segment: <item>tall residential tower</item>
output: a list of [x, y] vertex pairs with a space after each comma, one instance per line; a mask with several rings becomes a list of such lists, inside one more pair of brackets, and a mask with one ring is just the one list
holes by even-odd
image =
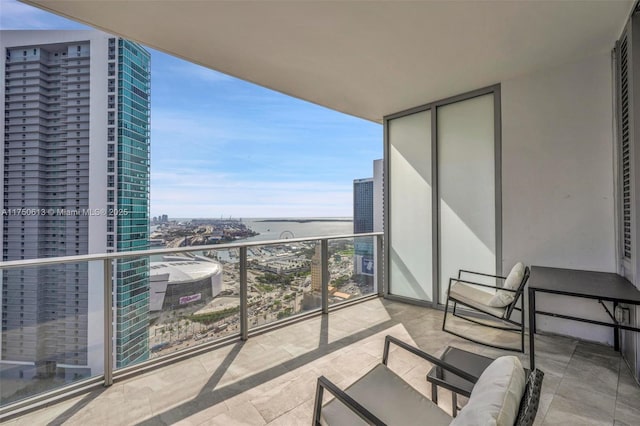
[[[373, 165], [373, 178], [354, 179], [353, 184], [353, 214], [354, 234], [374, 232], [383, 232], [383, 165], [382, 160], [374, 160]], [[356, 274], [373, 277], [375, 275], [374, 260], [376, 256], [375, 246], [373, 237], [356, 237], [354, 240], [354, 265]]]
[[[0, 65], [4, 75], [1, 96], [5, 99], [1, 107], [5, 116], [2, 169], [4, 177], [3, 194], [3, 261], [147, 249], [149, 228], [149, 124], [150, 54], [138, 44], [96, 31], [1, 31], [0, 38], [2, 53]], [[84, 263], [4, 271], [2, 275], [2, 332], [0, 360], [4, 365], [20, 365], [20, 377], [55, 374], [59, 376], [99, 374], [103, 367], [103, 275], [101, 262]], [[115, 332], [116, 363], [119, 367], [148, 358], [149, 267], [147, 259], [118, 262], [114, 270]]]

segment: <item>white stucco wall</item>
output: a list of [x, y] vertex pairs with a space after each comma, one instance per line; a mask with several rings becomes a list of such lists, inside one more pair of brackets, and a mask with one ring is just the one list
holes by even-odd
[[[524, 264], [612, 272], [616, 272], [615, 245], [613, 151], [612, 85], [610, 52], [604, 52], [576, 62], [502, 82], [502, 128], [503, 240], [503, 266], [505, 274], [520, 259]], [[608, 328], [538, 316], [539, 329], [612, 344], [614, 335]], [[607, 316], [597, 302], [553, 296], [541, 295], [537, 299], [538, 309], [582, 316], [609, 321]]]

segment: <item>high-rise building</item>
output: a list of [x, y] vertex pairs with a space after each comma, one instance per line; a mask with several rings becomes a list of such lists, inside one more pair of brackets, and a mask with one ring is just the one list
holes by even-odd
[[[354, 179], [353, 202], [354, 211], [353, 215], [354, 233], [382, 232], [383, 210], [383, 167], [382, 160], [375, 160], [373, 164], [373, 178]], [[374, 237], [356, 237], [354, 240], [354, 265], [356, 274], [373, 277], [375, 273], [374, 263], [375, 253]]]
[[[149, 229], [149, 126], [150, 54], [138, 44], [97, 31], [2, 31], [0, 35], [3, 103], [1, 107], [5, 117], [2, 170], [4, 175], [3, 196], [3, 260], [11, 260], [147, 249]], [[103, 313], [102, 264], [86, 263], [4, 271], [2, 275], [2, 337], [0, 345], [0, 361], [23, 366], [19, 377], [29, 377], [27, 366], [31, 365], [33, 374], [82, 375], [100, 373], [103, 366]], [[116, 364], [122, 366], [148, 358], [149, 270], [148, 259], [118, 261], [114, 271], [115, 331]]]
[[[373, 196], [374, 192], [373, 185], [374, 181], [372, 177], [363, 179], [354, 179], [353, 204], [354, 211], [353, 216], [354, 234], [373, 232], [373, 225], [374, 221], [373, 214]], [[374, 249], [374, 242], [372, 237], [360, 237], [354, 239], [354, 260], [356, 273], [367, 274], [367, 266], [371, 265], [373, 259]], [[369, 272], [373, 275], [373, 270]]]
[[384, 178], [384, 170], [383, 159], [379, 159], [373, 161], [373, 232], [383, 232], [384, 228], [383, 226], [384, 218], [384, 186], [383, 182]]
[[315, 252], [311, 260], [311, 287], [312, 291], [321, 292], [322, 290], [322, 274], [321, 251], [321, 247], [318, 243], [315, 248]]
[[354, 233], [362, 233], [373, 232], [373, 195], [374, 191], [373, 186], [374, 181], [373, 178], [366, 178], [362, 179], [355, 179], [353, 183], [354, 187], [353, 194], [353, 203], [354, 211], [353, 215]]

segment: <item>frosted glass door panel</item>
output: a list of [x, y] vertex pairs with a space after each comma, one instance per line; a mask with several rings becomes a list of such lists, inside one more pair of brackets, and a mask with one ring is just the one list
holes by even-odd
[[456, 277], [459, 269], [463, 269], [494, 274], [496, 265], [495, 165], [494, 113], [493, 93], [440, 107], [437, 111], [438, 139], [438, 161], [440, 224], [440, 302], [445, 303], [449, 277]]
[[395, 119], [389, 121], [390, 217], [389, 284], [390, 294], [428, 301], [432, 301], [432, 209], [431, 154], [431, 111], [425, 111]]

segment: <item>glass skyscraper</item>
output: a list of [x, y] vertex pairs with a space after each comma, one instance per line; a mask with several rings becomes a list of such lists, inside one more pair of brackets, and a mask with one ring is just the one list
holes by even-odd
[[[353, 193], [354, 197], [353, 201], [354, 211], [353, 218], [354, 230], [354, 234], [374, 232], [374, 182], [373, 178], [366, 178], [364, 179], [355, 179]], [[356, 256], [361, 256], [370, 259], [373, 257], [373, 237], [361, 237], [354, 239], [355, 252]]]
[[[355, 179], [353, 193], [354, 197], [353, 202], [354, 211], [353, 216], [354, 234], [373, 232], [374, 228], [374, 211], [373, 207], [374, 189], [373, 178], [367, 178], [365, 179]], [[366, 282], [373, 283], [373, 275], [374, 271], [368, 266], [373, 265], [374, 249], [374, 237], [354, 237], [354, 271], [359, 274]]]
[[[150, 153], [149, 149], [150, 95], [150, 54], [136, 43], [118, 38], [117, 157], [117, 213], [127, 213], [117, 215], [117, 252], [149, 249], [149, 171]], [[149, 319], [149, 258], [143, 257], [118, 261], [116, 271], [116, 366], [121, 367], [147, 359], [149, 355], [148, 335]]]

